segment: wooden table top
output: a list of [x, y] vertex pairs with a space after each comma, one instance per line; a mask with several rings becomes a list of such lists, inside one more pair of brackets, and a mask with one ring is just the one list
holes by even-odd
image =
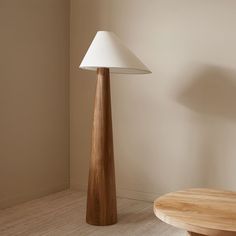
[[226, 236], [236, 235], [236, 192], [213, 190], [215, 189], [187, 189], [189, 190], [179, 191], [167, 194], [157, 199], [154, 203], [154, 212], [157, 217], [166, 223], [182, 229], [200, 234], [213, 236], [217, 236], [228, 235]]

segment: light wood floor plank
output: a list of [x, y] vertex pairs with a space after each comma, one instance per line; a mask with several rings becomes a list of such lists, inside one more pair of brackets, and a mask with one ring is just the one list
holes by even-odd
[[0, 235], [3, 236], [88, 236], [117, 236], [121, 235], [134, 236], [155, 236], [181, 236], [186, 235], [184, 231], [171, 227], [160, 221], [154, 216], [151, 203], [128, 199], [118, 198], [118, 222], [116, 225], [101, 227], [103, 226], [93, 226], [86, 224], [85, 219], [86, 197], [84, 193], [68, 190], [57, 193], [38, 199], [6, 209], [0, 211]]

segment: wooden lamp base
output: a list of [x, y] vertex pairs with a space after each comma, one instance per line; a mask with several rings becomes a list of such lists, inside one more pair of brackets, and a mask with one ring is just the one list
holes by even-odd
[[93, 126], [92, 143], [92, 149], [90, 165], [87, 198], [87, 211], [86, 220], [88, 224], [102, 226], [114, 224], [117, 222], [116, 188], [115, 185], [115, 174], [114, 161], [113, 146], [112, 123], [111, 105], [110, 86], [109, 68], [97, 68], [97, 83], [95, 99], [94, 116]]

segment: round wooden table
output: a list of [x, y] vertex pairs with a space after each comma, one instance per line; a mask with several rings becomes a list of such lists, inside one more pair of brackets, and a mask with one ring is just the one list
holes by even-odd
[[184, 229], [188, 231], [188, 235], [196, 236], [198, 235], [221, 236], [236, 236], [236, 192], [214, 190], [212, 189], [187, 189], [189, 190], [179, 191], [167, 194], [155, 200], [154, 205], [154, 213], [158, 218], [166, 223], [176, 227]]

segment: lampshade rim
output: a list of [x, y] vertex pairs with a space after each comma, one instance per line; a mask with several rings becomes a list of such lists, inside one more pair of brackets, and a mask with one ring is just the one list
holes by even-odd
[[[117, 74], [151, 74], [152, 72], [150, 70], [146, 69], [135, 68], [127, 67], [129, 68], [121, 67], [109, 67], [103, 66], [105, 67], [99, 66], [81, 66], [80, 64], [79, 68], [86, 70], [96, 71], [99, 68], [106, 68], [110, 69], [110, 73]], [[122, 70], [130, 70], [133, 72], [122, 72]], [[121, 70], [119, 71], [115, 72], [111, 70], [114, 69]]]

